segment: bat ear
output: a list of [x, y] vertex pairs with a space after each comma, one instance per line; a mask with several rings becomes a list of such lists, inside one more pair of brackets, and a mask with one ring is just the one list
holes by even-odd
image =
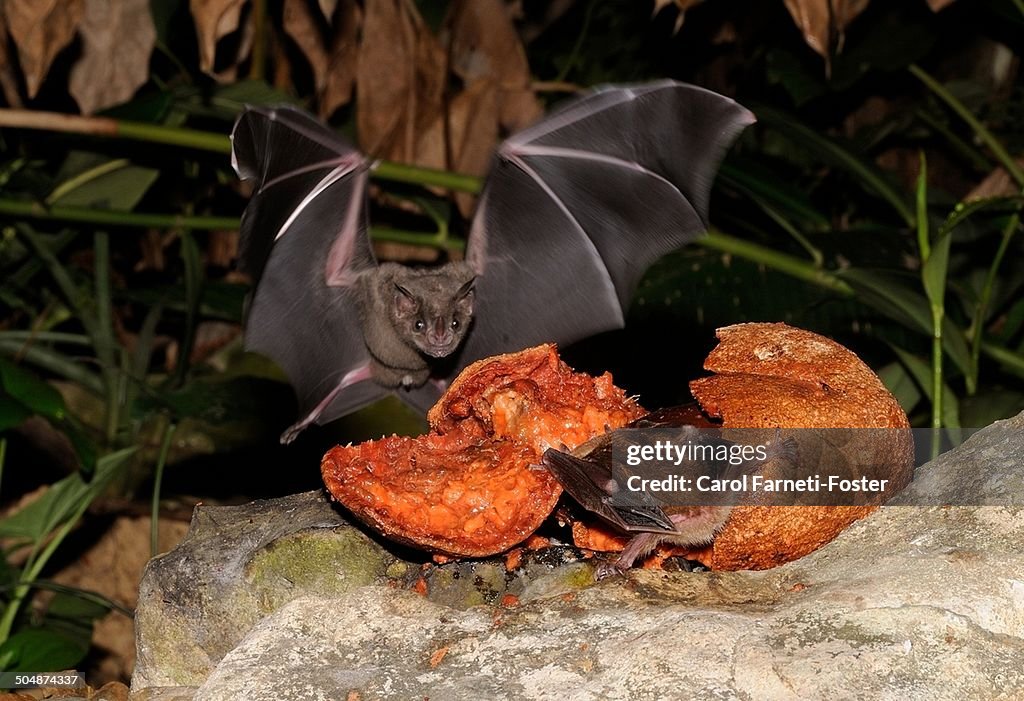
[[474, 276], [460, 287], [456, 294], [456, 300], [460, 301], [466, 298], [472, 298], [476, 281], [476, 277]]
[[455, 296], [455, 300], [456, 304], [463, 308], [466, 313], [472, 313], [472, 309], [475, 293], [475, 285], [476, 279], [474, 276], [460, 287]]
[[412, 314], [418, 311], [419, 303], [415, 296], [409, 290], [395, 282], [394, 302], [395, 306], [399, 313], [405, 315]]

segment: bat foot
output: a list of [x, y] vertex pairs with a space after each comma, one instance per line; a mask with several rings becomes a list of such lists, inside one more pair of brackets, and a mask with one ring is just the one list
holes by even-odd
[[610, 561], [606, 560], [597, 564], [595, 568], [594, 575], [595, 580], [599, 582], [607, 579], [624, 575], [628, 568], [620, 566], [617, 561]]
[[313, 422], [312, 418], [306, 418], [290, 426], [282, 433], [279, 440], [281, 444], [286, 445], [294, 441], [302, 431], [306, 428]]

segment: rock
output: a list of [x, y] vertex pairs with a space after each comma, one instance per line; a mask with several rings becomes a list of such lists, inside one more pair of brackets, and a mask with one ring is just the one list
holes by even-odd
[[[545, 569], [535, 562], [532, 574], [509, 578], [495, 560], [454, 563], [423, 573], [423, 592], [443, 600], [444, 583], [480, 576], [484, 604], [457, 609], [369, 575], [388, 570], [405, 583], [422, 575], [416, 563], [404, 565], [381, 549], [368, 567], [344, 562], [362, 575], [330, 565], [345, 583], [333, 588], [312, 573], [286, 595], [264, 583], [281, 564], [260, 553], [269, 543], [315, 527], [350, 544], [354, 534], [325, 504], [320, 512], [307, 494], [256, 504], [263, 515], [252, 523], [220, 517], [224, 508], [199, 511], [193, 530], [207, 530], [211, 519], [226, 524], [219, 545], [208, 532], [200, 549], [195, 533], [177, 550], [149, 565], [139, 612], [139, 659], [132, 690], [137, 694], [155, 683], [195, 687], [195, 700], [393, 698], [480, 699], [841, 698], [1015, 699], [1024, 697], [1024, 435], [1024, 414], [981, 431], [959, 448], [920, 468], [915, 482], [896, 501], [850, 526], [832, 542], [800, 560], [769, 570], [697, 573], [638, 571], [590, 585], [587, 563], [571, 563], [566, 549]], [[305, 499], [312, 518], [279, 507]], [[249, 561], [265, 563], [263, 579], [247, 577]], [[966, 506], [906, 506], [926, 498]], [[473, 602], [468, 589], [451, 600], [462, 605]], [[249, 583], [225, 583], [230, 573]], [[179, 646], [190, 654], [170, 655]]]
[[346, 523], [318, 491], [239, 506], [197, 507], [186, 539], [176, 549], [149, 562], [143, 575], [136, 617], [137, 661], [133, 677], [133, 688], [199, 686], [223, 656], [232, 649], [261, 618], [292, 599], [309, 593], [327, 597], [376, 581], [393, 558], [360, 531]]

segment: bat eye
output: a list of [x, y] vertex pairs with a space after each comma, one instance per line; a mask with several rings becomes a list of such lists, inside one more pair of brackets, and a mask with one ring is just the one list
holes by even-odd
[[421, 331], [425, 328], [425, 324], [422, 319], [417, 319], [414, 324], [414, 327], [416, 331]]
[[457, 329], [460, 325], [458, 320], [454, 319], [451, 323], [451, 328], [453, 329]]

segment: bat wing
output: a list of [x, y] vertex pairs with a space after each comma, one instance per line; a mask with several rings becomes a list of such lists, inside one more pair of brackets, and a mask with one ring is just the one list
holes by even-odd
[[580, 505], [626, 532], [647, 532], [672, 533], [675, 529], [673, 524], [658, 502], [645, 492], [624, 492], [614, 479], [609, 466], [611, 455], [598, 456], [599, 459], [583, 458], [548, 448], [543, 455], [543, 462], [564, 488]]
[[336, 134], [303, 111], [288, 107], [264, 108], [250, 107], [239, 117], [232, 134], [232, 163], [240, 178], [255, 180], [256, 189], [242, 218], [240, 253], [242, 268], [253, 276], [256, 286], [248, 308], [245, 335], [246, 348], [268, 356], [281, 366], [294, 388], [303, 417], [291, 438], [312, 421], [323, 423], [368, 404], [386, 394], [386, 390], [365, 379], [342, 386], [368, 364], [369, 358], [363, 339], [354, 284], [360, 274], [377, 266], [368, 238], [366, 204], [368, 160]]
[[659, 257], [688, 243], [706, 230], [709, 192], [724, 152], [744, 128], [755, 120], [752, 114], [730, 99], [698, 87], [669, 81], [633, 86], [609, 86], [572, 101], [502, 144], [484, 189], [470, 235], [467, 258], [478, 273], [474, 322], [460, 357], [461, 363], [551, 340], [565, 345], [600, 332], [620, 327], [642, 273]]

